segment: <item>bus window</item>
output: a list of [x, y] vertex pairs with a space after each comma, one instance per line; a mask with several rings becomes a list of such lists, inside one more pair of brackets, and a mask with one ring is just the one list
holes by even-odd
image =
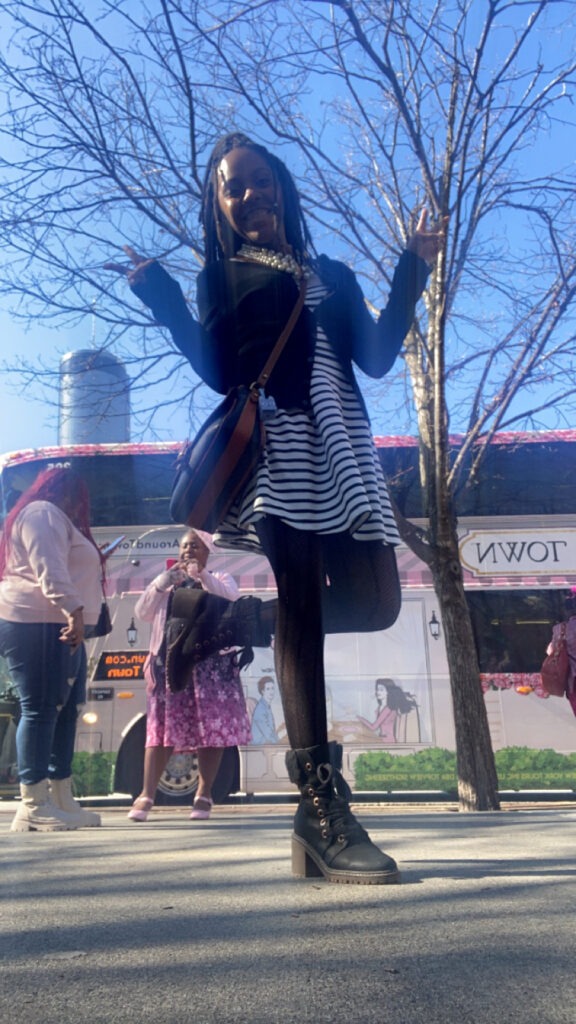
[[69, 454], [56, 455], [7, 466], [2, 470], [2, 514], [4, 518], [20, 494], [30, 486], [40, 471], [59, 464], [68, 465], [78, 471], [86, 481], [91, 496], [91, 527], [117, 526], [151, 526], [170, 522], [169, 503], [178, 446], [173, 446], [173, 450], [154, 452], [124, 452], [118, 445], [115, 453], [76, 454], [73, 449]]
[[539, 672], [552, 631], [553, 624], [563, 619], [563, 606], [564, 592], [553, 590], [486, 590], [467, 593], [467, 601], [471, 612], [481, 673], [526, 673]]

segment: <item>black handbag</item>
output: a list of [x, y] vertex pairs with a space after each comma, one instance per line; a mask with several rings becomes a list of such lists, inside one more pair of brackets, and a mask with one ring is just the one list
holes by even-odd
[[181, 587], [173, 592], [165, 629], [166, 657], [166, 678], [171, 691], [178, 692], [187, 686], [190, 670], [199, 662], [229, 647], [243, 647], [239, 668], [249, 664], [253, 656], [252, 647], [268, 647], [271, 642], [276, 610], [276, 601], [264, 602], [259, 598], [248, 595], [232, 601], [198, 588]]
[[213, 533], [226, 514], [257, 465], [263, 446], [262, 428], [259, 413], [259, 388], [239, 386], [230, 390], [225, 398], [212, 413], [193, 441], [187, 444], [178, 457], [170, 504], [170, 515], [175, 522], [182, 523]]
[[289, 319], [257, 380], [251, 386], [241, 385], [232, 388], [224, 399], [211, 414], [194, 439], [185, 446], [178, 458], [169, 509], [172, 520], [213, 534], [256, 469], [264, 443], [264, 432], [259, 413], [259, 398], [301, 312], [306, 292], [305, 280]]
[[112, 632], [113, 627], [109, 609], [107, 602], [104, 600], [102, 603], [98, 619], [95, 625], [86, 625], [84, 629], [84, 635], [85, 639], [91, 639], [105, 636]]

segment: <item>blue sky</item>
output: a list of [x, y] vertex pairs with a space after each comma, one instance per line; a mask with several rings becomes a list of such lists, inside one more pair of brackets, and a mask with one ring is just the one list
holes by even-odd
[[[57, 396], [52, 383], [43, 392], [36, 384], [32, 387], [26, 382], [18, 382], [17, 375], [4, 376], [0, 409], [0, 450], [5, 451], [21, 448], [57, 443]], [[60, 358], [69, 351], [89, 347], [93, 340], [98, 345], [98, 329], [93, 330], [92, 318], [88, 315], [84, 321], [73, 329], [49, 329], [32, 325], [26, 329], [4, 310], [0, 310], [0, 329], [2, 360], [12, 365], [20, 358], [28, 363], [54, 371], [58, 368]], [[181, 439], [188, 435], [188, 412], [186, 407], [165, 416], [161, 425], [162, 439]], [[390, 423], [390, 433], [396, 432], [395, 425]], [[162, 402], [164, 396], [159, 392], [158, 403]], [[3, 26], [0, 19], [0, 33]]]
[[[33, 447], [57, 443], [57, 408], [46, 401], [39, 400], [38, 391], [16, 382], [15, 376], [4, 373], [0, 409], [0, 449], [5, 452], [24, 447]], [[33, 363], [53, 364], [55, 369], [58, 365], [60, 356], [71, 350], [87, 345], [87, 340], [80, 337], [78, 331], [68, 336], [62, 331], [36, 331], [32, 328], [25, 330], [3, 311], [0, 315], [0, 332], [2, 339], [2, 359], [11, 363], [21, 357]]]
[[[3, 373], [0, 407], [0, 453], [25, 448], [58, 444], [58, 410], [54, 382], [44, 389], [44, 398], [41, 389], [17, 382], [16, 375]], [[2, 312], [0, 316], [0, 329], [2, 360], [12, 364], [21, 357], [28, 362], [57, 370], [62, 356], [69, 352], [91, 347], [92, 331], [90, 319], [86, 318], [85, 329], [66, 330], [62, 329], [25, 329], [13, 320], [8, 313]], [[184, 405], [180, 411], [167, 411], [161, 436], [133, 437], [139, 440], [185, 440], [189, 434], [188, 410]], [[165, 397], [159, 392], [158, 403]]]

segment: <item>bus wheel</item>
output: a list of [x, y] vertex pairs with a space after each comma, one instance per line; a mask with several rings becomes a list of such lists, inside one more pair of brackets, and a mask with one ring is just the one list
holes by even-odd
[[[156, 793], [155, 801], [156, 805], [192, 804], [198, 784], [198, 769], [196, 753], [188, 752], [176, 752], [171, 758], [160, 780]], [[230, 794], [238, 790], [240, 767], [239, 756], [237, 747], [225, 748], [219, 771], [214, 782], [212, 793], [215, 804], [224, 803]]]
[[[118, 793], [130, 793], [133, 800], [141, 793], [143, 782], [144, 753], [146, 733], [146, 715], [140, 715], [130, 726], [123, 737], [117, 756], [114, 777], [114, 791]], [[170, 759], [157, 788], [155, 799], [156, 805], [168, 805], [191, 804], [198, 785], [198, 771], [196, 754], [191, 752], [176, 752]], [[213, 787], [214, 803], [224, 803], [230, 793], [238, 792], [240, 781], [240, 761], [237, 747], [225, 748], [220, 768]]]
[[143, 782], [144, 752], [146, 733], [146, 715], [141, 714], [130, 726], [123, 737], [117, 754], [114, 772], [114, 792], [131, 794], [133, 800], [141, 793]]
[[182, 804], [191, 803], [198, 785], [198, 770], [197, 757], [194, 752], [176, 752], [171, 757], [159, 781], [155, 797], [155, 805]]

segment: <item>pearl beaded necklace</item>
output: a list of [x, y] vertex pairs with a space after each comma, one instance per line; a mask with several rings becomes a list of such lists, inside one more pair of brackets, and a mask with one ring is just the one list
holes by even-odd
[[310, 276], [311, 271], [309, 267], [301, 265], [291, 254], [287, 254], [276, 252], [270, 249], [243, 244], [237, 253], [238, 257], [265, 265], [292, 274], [297, 281]]

